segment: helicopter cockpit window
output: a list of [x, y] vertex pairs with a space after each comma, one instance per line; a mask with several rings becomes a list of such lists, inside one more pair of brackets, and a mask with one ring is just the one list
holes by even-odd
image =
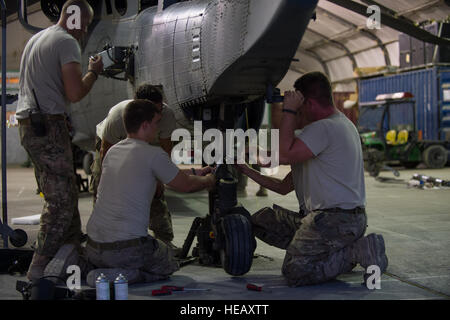
[[122, 16], [126, 14], [127, 10], [127, 0], [115, 0], [115, 7], [118, 13]]

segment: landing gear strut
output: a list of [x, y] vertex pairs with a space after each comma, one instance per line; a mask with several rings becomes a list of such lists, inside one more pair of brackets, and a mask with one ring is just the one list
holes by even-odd
[[[209, 193], [209, 213], [203, 218], [198, 217], [194, 220], [181, 252], [178, 257], [182, 259], [186, 258], [195, 237], [197, 237], [197, 244], [192, 251], [192, 255], [197, 258], [201, 265], [222, 267], [229, 274], [235, 276], [243, 275], [250, 270], [253, 260], [253, 254], [256, 248], [256, 241], [254, 236], [250, 219], [250, 214], [237, 200], [237, 174], [231, 165], [225, 164], [219, 164], [215, 172], [216, 180], [216, 188]], [[222, 129], [224, 136], [224, 146], [227, 146], [225, 130], [236, 128], [247, 130], [252, 129], [258, 130], [261, 125], [265, 108], [264, 98], [260, 98], [253, 101], [239, 104], [233, 103], [229, 105], [222, 103], [218, 106], [190, 110], [195, 119], [203, 121], [205, 127]], [[208, 115], [208, 119], [204, 119], [204, 114]]]
[[217, 181], [215, 190], [209, 193], [209, 212], [207, 216], [203, 218], [195, 218], [179, 257], [185, 259], [196, 235], [198, 241], [197, 246], [193, 248], [192, 255], [198, 258], [200, 264], [210, 266], [221, 266], [229, 274], [235, 276], [239, 276], [246, 273], [250, 270], [253, 259], [253, 254], [256, 248], [256, 241], [254, 237], [250, 220], [250, 213], [241, 205], [237, 201], [237, 181], [230, 166], [228, 165], [219, 165], [216, 171], [216, 177]]

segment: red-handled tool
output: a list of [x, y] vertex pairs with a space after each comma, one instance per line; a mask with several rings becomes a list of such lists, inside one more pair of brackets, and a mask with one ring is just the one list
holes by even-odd
[[165, 290], [159, 289], [161, 290], [155, 289], [157, 290], [152, 290], [152, 296], [158, 296], [171, 295], [172, 293], [173, 292], [169, 290]]
[[170, 291], [184, 291], [184, 287], [174, 286], [163, 286], [162, 285], [161, 290]]
[[248, 283], [247, 286], [246, 286], [248, 290], [255, 291], [262, 291], [262, 287], [260, 286], [258, 286], [254, 284]]
[[276, 288], [274, 287], [266, 287], [255, 285], [257, 284], [248, 283], [246, 286], [248, 290], [252, 291], [265, 292], [271, 292], [273, 291], [268, 289], [270, 288]]

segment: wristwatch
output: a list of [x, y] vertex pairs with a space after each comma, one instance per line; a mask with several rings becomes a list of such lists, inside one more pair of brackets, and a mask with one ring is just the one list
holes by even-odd
[[98, 73], [92, 69], [90, 69], [89, 68], [88, 73], [90, 72], [94, 74], [96, 78], [97, 81], [98, 77]]

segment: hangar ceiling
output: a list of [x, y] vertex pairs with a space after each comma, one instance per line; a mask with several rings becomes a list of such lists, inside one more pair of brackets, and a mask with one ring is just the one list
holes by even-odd
[[[421, 30], [414, 29], [431, 22], [447, 22], [450, 18], [450, 0], [444, 0], [351, 0], [319, 0], [315, 21], [311, 21], [295, 56], [298, 61], [294, 61], [287, 76], [279, 86], [288, 89], [292, 86], [292, 79], [303, 73], [311, 71], [321, 71], [327, 73], [333, 83], [336, 91], [355, 91], [357, 72], [363, 73], [379, 71], [383, 69], [387, 71], [395, 71], [399, 66], [399, 52], [398, 37], [401, 32], [387, 25], [390, 20], [395, 20], [405, 26], [415, 35]], [[366, 8], [371, 5], [378, 5], [382, 12], [380, 29], [368, 29], [367, 21], [371, 13], [363, 15], [346, 8], [361, 7], [362, 5]]]

